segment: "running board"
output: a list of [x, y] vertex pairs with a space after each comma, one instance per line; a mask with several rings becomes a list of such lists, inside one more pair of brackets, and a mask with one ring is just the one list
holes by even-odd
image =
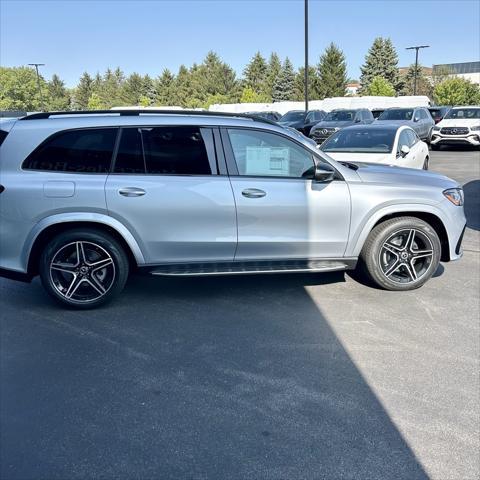
[[252, 274], [283, 273], [318, 272], [327, 272], [332, 271], [347, 270], [355, 268], [357, 259], [321, 259], [323, 260], [295, 261], [289, 261], [235, 262], [180, 264], [174, 264], [151, 267], [150, 272], [153, 275], [168, 276], [202, 276], [225, 275]]

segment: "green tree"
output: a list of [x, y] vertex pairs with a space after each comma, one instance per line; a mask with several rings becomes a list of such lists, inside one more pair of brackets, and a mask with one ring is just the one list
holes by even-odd
[[397, 92], [401, 90], [401, 85], [399, 81], [398, 64], [398, 57], [395, 49], [390, 39], [386, 38], [378, 37], [374, 41], [365, 58], [365, 62], [361, 68], [361, 74], [360, 81], [362, 94], [367, 89], [372, 80], [376, 77], [381, 77], [388, 81], [393, 86]]
[[268, 69], [267, 63], [264, 57], [258, 51], [249, 63], [244, 70], [244, 86], [250, 88], [258, 94], [263, 94], [267, 93], [266, 83], [267, 67]]
[[120, 91], [122, 86], [124, 82], [124, 76], [122, 71], [118, 68], [114, 71], [110, 70], [112, 69], [107, 69], [103, 77], [100, 90], [98, 93], [101, 99], [101, 101], [107, 109], [114, 107], [121, 106], [122, 102], [120, 98]]
[[178, 73], [175, 79], [173, 91], [173, 100], [170, 105], [180, 106], [185, 107], [191, 106], [191, 101], [193, 97], [193, 88], [192, 83], [191, 74], [189, 69], [183, 65], [180, 65]]
[[48, 105], [48, 110], [53, 111], [64, 111], [69, 109], [71, 101], [69, 92], [67, 90], [64, 83], [57, 74], [54, 74], [47, 87], [49, 100]]
[[292, 63], [287, 56], [284, 62], [281, 70], [273, 86], [272, 98], [274, 102], [277, 101], [282, 101], [293, 100], [295, 93], [295, 75]]
[[265, 79], [265, 92], [270, 102], [273, 98], [273, 91], [274, 85], [278, 78], [282, 69], [282, 65], [280, 59], [274, 51], [270, 56], [267, 68]]
[[93, 92], [90, 97], [87, 104], [87, 109], [90, 110], [99, 110], [106, 109], [106, 107], [101, 98], [99, 94], [95, 92]]
[[175, 98], [175, 78], [173, 74], [168, 69], [164, 69], [162, 73], [155, 82], [155, 104], [161, 106], [172, 106]]
[[365, 95], [380, 96], [395, 96], [395, 90], [393, 86], [385, 78], [378, 76], [372, 79], [368, 86], [365, 90]]
[[120, 93], [120, 98], [124, 106], [136, 106], [140, 105], [140, 101], [143, 96], [145, 96], [144, 80], [142, 76], [135, 72], [126, 79], [121, 88]]
[[474, 84], [468, 80], [458, 77], [444, 79], [444, 81], [435, 86], [434, 93], [435, 104], [452, 106], [457, 105], [474, 105], [480, 103], [480, 86]]
[[80, 78], [79, 83], [75, 90], [74, 97], [74, 101], [75, 109], [82, 110], [87, 110], [88, 106], [89, 99], [93, 92], [93, 80], [91, 76], [85, 71]]
[[423, 67], [419, 64], [415, 69], [415, 64], [411, 64], [406, 73], [402, 77], [402, 82], [403, 86], [401, 92], [402, 95], [413, 95], [414, 93], [415, 73], [417, 77], [416, 95], [424, 95], [432, 97], [433, 91], [433, 85], [424, 73]]
[[240, 103], [268, 103], [269, 101], [265, 94], [260, 94], [256, 92], [253, 88], [247, 86], [243, 90], [240, 99]]
[[[308, 85], [309, 99], [315, 100], [322, 99], [319, 91], [319, 80], [317, 70], [314, 66], [309, 66]], [[305, 97], [304, 88], [305, 87], [304, 76], [305, 68], [301, 66], [295, 76], [295, 90], [294, 99], [298, 101], [303, 101]]]
[[326, 49], [320, 58], [318, 66], [319, 82], [319, 86], [321, 98], [334, 97], [343, 97], [345, 94], [347, 82], [347, 73], [345, 57], [342, 51], [332, 42]]
[[140, 103], [144, 106], [149, 106], [154, 104], [156, 95], [155, 83], [153, 79], [147, 74], [143, 78], [143, 86], [142, 95], [144, 98]]
[[40, 80], [41, 95], [38, 90], [36, 72], [32, 68], [26, 67], [0, 67], [0, 109], [5, 110], [13, 110], [38, 111], [42, 109], [42, 99], [44, 106], [48, 105], [48, 93], [47, 84], [41, 75]]

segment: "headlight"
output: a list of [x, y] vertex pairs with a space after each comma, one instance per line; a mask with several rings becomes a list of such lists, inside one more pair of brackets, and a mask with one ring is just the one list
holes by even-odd
[[340, 127], [335, 127], [334, 130], [335, 133], [337, 131], [340, 130]]
[[438, 126], [434, 126], [433, 129], [433, 131], [440, 131], [441, 129], [442, 128]]
[[472, 131], [480, 131], [480, 125], [477, 125], [470, 128]]
[[463, 206], [464, 202], [464, 196], [463, 189], [459, 188], [452, 188], [443, 191], [444, 196], [455, 205], [458, 206]]

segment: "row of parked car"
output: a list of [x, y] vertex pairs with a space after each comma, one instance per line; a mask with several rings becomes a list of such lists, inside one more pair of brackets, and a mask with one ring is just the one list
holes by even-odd
[[328, 113], [322, 110], [311, 110], [307, 111], [295, 110], [277, 117], [275, 112], [257, 112], [256, 114], [274, 121], [287, 128], [297, 130], [309, 138], [325, 152], [339, 161], [349, 159], [355, 161], [392, 164], [406, 167], [428, 169], [429, 163], [429, 149], [436, 150], [442, 145], [452, 145], [461, 144], [474, 146], [480, 149], [480, 107], [439, 107], [394, 108], [369, 110], [365, 108], [351, 109], [335, 109]]

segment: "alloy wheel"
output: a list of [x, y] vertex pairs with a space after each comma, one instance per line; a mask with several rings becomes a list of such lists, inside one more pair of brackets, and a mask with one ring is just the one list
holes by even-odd
[[59, 294], [69, 300], [83, 303], [92, 302], [104, 296], [111, 288], [115, 279], [115, 266], [112, 256], [102, 247], [95, 243], [87, 241], [75, 241], [63, 246], [54, 254], [49, 268], [52, 284]]
[[432, 262], [434, 251], [432, 243], [426, 234], [419, 230], [415, 229], [405, 229], [396, 232], [389, 237], [383, 244], [379, 254], [379, 262], [383, 275], [395, 283], [404, 284], [415, 282], [421, 279], [427, 272]]

